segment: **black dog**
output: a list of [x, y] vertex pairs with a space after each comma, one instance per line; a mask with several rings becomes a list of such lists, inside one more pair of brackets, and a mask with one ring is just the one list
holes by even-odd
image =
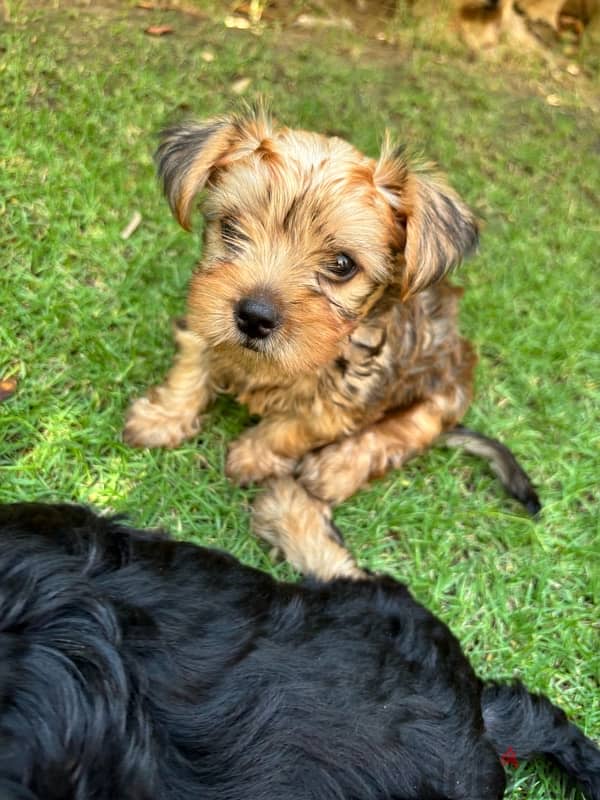
[[0, 507], [0, 800], [437, 800], [492, 800], [503, 797], [505, 778], [499, 755], [511, 748], [518, 759], [540, 752], [553, 757], [593, 800], [600, 799], [600, 751], [544, 697], [530, 695], [523, 686], [482, 685], [447, 627], [412, 599], [406, 588], [389, 578], [294, 585], [280, 583], [222, 553], [135, 530], [76, 506], [29, 504]]

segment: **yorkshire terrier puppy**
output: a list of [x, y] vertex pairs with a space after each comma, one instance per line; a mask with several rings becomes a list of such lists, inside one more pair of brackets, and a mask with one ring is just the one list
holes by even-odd
[[388, 139], [378, 160], [367, 157], [343, 139], [278, 126], [261, 109], [246, 116], [231, 116], [200, 123], [181, 124], [166, 131], [157, 153], [158, 169], [170, 207], [179, 223], [188, 230], [196, 196], [204, 189], [204, 255], [191, 280], [186, 318], [176, 328], [178, 354], [165, 382], [131, 405], [123, 438], [133, 446], [174, 447], [200, 430], [200, 415], [218, 393], [230, 393], [263, 419], [229, 446], [226, 474], [240, 485], [293, 475], [317, 501], [331, 507], [349, 497], [373, 478], [400, 466], [447, 432], [446, 442], [487, 456], [509, 490], [534, 512], [540, 507], [528, 478], [505, 447], [457, 426], [470, 404], [476, 358], [471, 345], [458, 333], [457, 314], [461, 290], [448, 284], [444, 276], [475, 248], [479, 234], [474, 216], [460, 198], [431, 168], [413, 165]]

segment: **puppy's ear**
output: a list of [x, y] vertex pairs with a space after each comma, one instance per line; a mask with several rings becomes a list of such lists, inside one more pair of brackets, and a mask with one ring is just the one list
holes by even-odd
[[402, 149], [393, 147], [387, 138], [382, 153], [374, 171], [374, 180], [377, 187], [395, 211], [398, 225], [404, 230], [404, 268], [401, 280], [402, 297], [406, 299], [440, 280], [477, 246], [478, 239], [478, 227], [474, 216], [458, 195], [446, 184], [441, 176], [432, 171], [430, 166], [416, 167], [409, 165]]
[[155, 155], [158, 174], [163, 184], [164, 192], [175, 217], [183, 228], [190, 230], [190, 218], [194, 198], [219, 168], [256, 150], [272, 134], [270, 118], [260, 107], [244, 117], [230, 116], [202, 122], [188, 122], [179, 124], [165, 130], [161, 135], [161, 143]]

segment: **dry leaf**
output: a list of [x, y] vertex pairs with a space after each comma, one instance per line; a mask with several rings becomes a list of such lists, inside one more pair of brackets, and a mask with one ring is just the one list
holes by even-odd
[[168, 25], [154, 25], [149, 27], [145, 29], [145, 33], [149, 35], [159, 37], [173, 32], [173, 28]]
[[554, 107], [558, 107], [562, 105], [562, 102], [559, 96], [555, 94], [551, 94], [546, 97], [546, 101], [549, 105]]
[[251, 22], [247, 18], [238, 16], [229, 15], [224, 18], [224, 23], [227, 28], [243, 29], [249, 29], [251, 26]]
[[15, 393], [17, 386], [17, 380], [14, 378], [8, 378], [0, 380], [0, 403], [8, 399]]
[[329, 17], [325, 18], [302, 13], [298, 16], [294, 23], [295, 25], [309, 29], [324, 28], [341, 28], [352, 31], [354, 27], [352, 20], [346, 17]]
[[[236, 3], [234, 10], [236, 14], [245, 16], [255, 25], [260, 23], [267, 10], [267, 4], [262, 0], [251, 0], [248, 2]], [[267, 13], [267, 16], [272, 16]]]
[[123, 240], [129, 239], [133, 233], [137, 230], [142, 221], [142, 216], [139, 211], [134, 211], [129, 222], [125, 228], [121, 231], [120, 236]]
[[239, 95], [243, 94], [247, 90], [251, 83], [251, 79], [246, 77], [235, 81], [231, 84], [230, 89], [234, 94]]

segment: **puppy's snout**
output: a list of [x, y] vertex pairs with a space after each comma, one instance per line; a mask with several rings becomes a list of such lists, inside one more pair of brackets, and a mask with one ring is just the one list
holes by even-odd
[[240, 332], [253, 339], [265, 339], [276, 329], [279, 323], [279, 313], [273, 302], [265, 296], [245, 297], [236, 304], [234, 315], [236, 324]]

